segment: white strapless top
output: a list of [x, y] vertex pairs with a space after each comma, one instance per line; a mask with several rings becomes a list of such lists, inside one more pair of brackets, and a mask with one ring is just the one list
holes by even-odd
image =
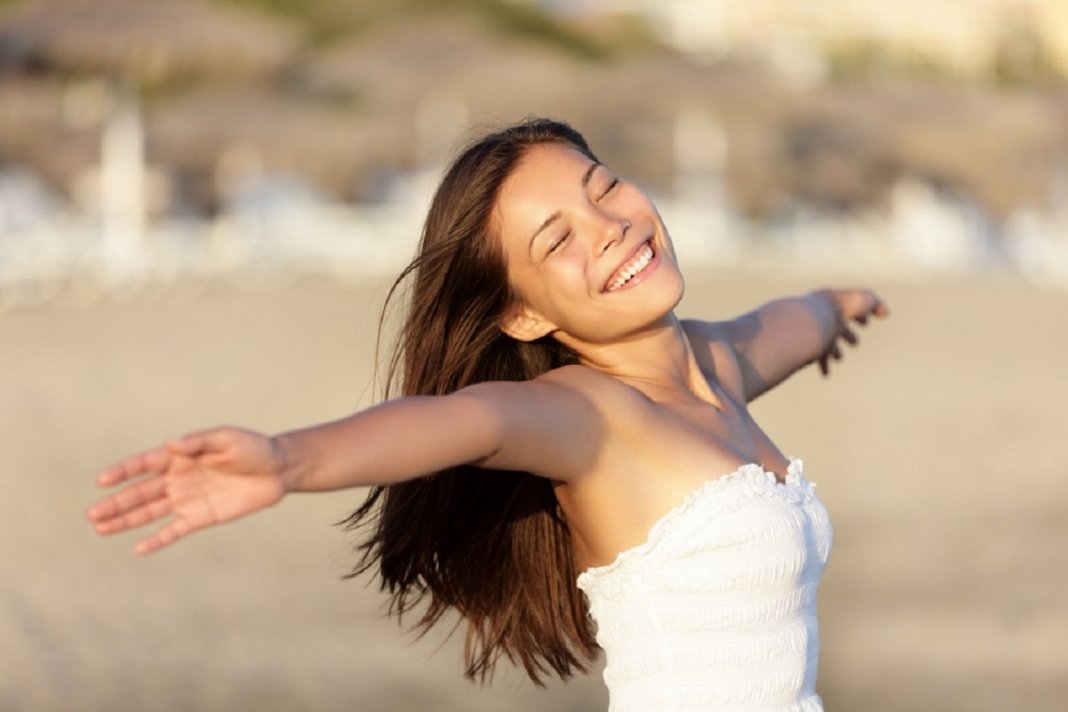
[[588, 569], [577, 578], [597, 627], [596, 639], [607, 655], [604, 677], [610, 696], [609, 712], [682, 712], [686, 711], [775, 712], [823, 712], [815, 687], [819, 645], [816, 610], [816, 589], [829, 554], [832, 534], [826, 510], [803, 475], [801, 460], [792, 459], [783, 485], [758, 464], [747, 464], [730, 474], [706, 482], [653, 526], [645, 543], [621, 553], [611, 565]]

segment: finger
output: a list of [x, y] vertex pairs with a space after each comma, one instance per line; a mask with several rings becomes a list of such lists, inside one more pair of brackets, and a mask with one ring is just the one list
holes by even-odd
[[843, 339], [852, 346], [855, 346], [859, 341], [859, 339], [855, 332], [848, 328], [849, 327], [844, 327], [840, 333], [841, 338]]
[[881, 317], [885, 317], [889, 315], [889, 309], [882, 301], [877, 299], [873, 305], [871, 309], [871, 313], [876, 316]]
[[854, 318], [854, 321], [862, 326], [867, 324], [868, 319], [866, 314], [860, 314]]
[[831, 345], [828, 354], [836, 361], [840, 361], [842, 357], [842, 353], [837, 343]]
[[170, 453], [163, 449], [157, 448], [134, 455], [98, 473], [96, 480], [98, 485], [106, 487], [113, 486], [125, 481], [150, 473], [164, 471], [171, 459]]
[[120, 516], [101, 521], [95, 524], [95, 529], [98, 534], [108, 535], [139, 527], [167, 516], [173, 512], [173, 508], [169, 500], [165, 497], [160, 497]]
[[139, 506], [155, 500], [164, 495], [166, 488], [166, 483], [162, 477], [156, 477], [132, 486], [94, 504], [86, 513], [87, 517], [94, 522], [101, 522], [114, 518], [123, 516]]
[[828, 355], [824, 354], [819, 358], [818, 362], [821, 375], [825, 376], [829, 375], [829, 366]]
[[183, 518], [177, 518], [163, 527], [153, 535], [142, 540], [134, 548], [135, 554], [142, 555], [150, 554], [177, 541], [195, 529]]

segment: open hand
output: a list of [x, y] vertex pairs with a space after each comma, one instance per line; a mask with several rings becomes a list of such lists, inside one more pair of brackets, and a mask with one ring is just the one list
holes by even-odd
[[287, 492], [282, 476], [282, 457], [273, 440], [259, 433], [236, 428], [219, 428], [191, 434], [168, 442], [164, 446], [135, 455], [99, 473], [96, 480], [101, 487], [109, 487], [128, 483], [123, 489], [93, 505], [86, 513], [98, 534], [118, 533], [171, 516], [165, 525], [136, 545], [135, 552], [139, 554], [151, 553], [199, 529], [229, 521], [274, 504]]
[[850, 324], [866, 325], [871, 316], [882, 318], [888, 316], [889, 310], [875, 293], [867, 289], [842, 289], [829, 292], [835, 303], [838, 319], [838, 330], [825, 351], [818, 359], [820, 371], [825, 376], [829, 374], [831, 360], [840, 361], [843, 354], [839, 343], [843, 341], [853, 347], [859, 343], [859, 338]]

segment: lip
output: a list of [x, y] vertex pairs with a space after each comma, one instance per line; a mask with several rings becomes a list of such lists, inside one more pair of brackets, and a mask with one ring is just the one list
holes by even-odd
[[[660, 251], [655, 243], [654, 238], [651, 236], [637, 243], [634, 247], [609, 273], [600, 291], [606, 294], [619, 292], [640, 284], [660, 263]], [[652, 249], [653, 255], [650, 261], [641, 271], [637, 273], [621, 287], [610, 292], [608, 288], [614, 277], [621, 268], [636, 257], [636, 256], [647, 244]]]

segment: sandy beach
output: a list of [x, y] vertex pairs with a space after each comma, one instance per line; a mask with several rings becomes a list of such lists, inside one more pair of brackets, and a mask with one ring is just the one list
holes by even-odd
[[[297, 496], [256, 517], [202, 533], [149, 559], [132, 556], [133, 535], [101, 540], [89, 528], [82, 511], [99, 496], [92, 474], [126, 454], [190, 429], [230, 422], [270, 432], [337, 417], [371, 402], [375, 331], [386, 282], [303, 278], [283, 284], [159, 286], [89, 304], [34, 307], [0, 314], [0, 517], [4, 523], [0, 546], [0, 711], [303, 710], [603, 711], [607, 698], [598, 673], [539, 690], [505, 667], [489, 687], [475, 687], [461, 678], [460, 636], [415, 641], [384, 616], [384, 599], [368, 580], [345, 581], [354, 539], [334, 525], [361, 501], [361, 491]], [[1064, 710], [1068, 696], [1068, 464], [1063, 448], [1068, 432], [1068, 293], [1039, 290], [996, 278], [949, 279], [928, 283], [881, 279], [804, 277], [701, 269], [688, 273], [689, 289], [679, 315], [722, 319], [780, 295], [833, 283], [869, 282], [883, 294], [894, 314], [866, 331], [827, 381], [811, 368], [752, 404], [755, 417], [787, 453], [801, 457], [835, 523], [835, 547], [821, 592], [822, 651], [819, 687], [829, 712]]]

